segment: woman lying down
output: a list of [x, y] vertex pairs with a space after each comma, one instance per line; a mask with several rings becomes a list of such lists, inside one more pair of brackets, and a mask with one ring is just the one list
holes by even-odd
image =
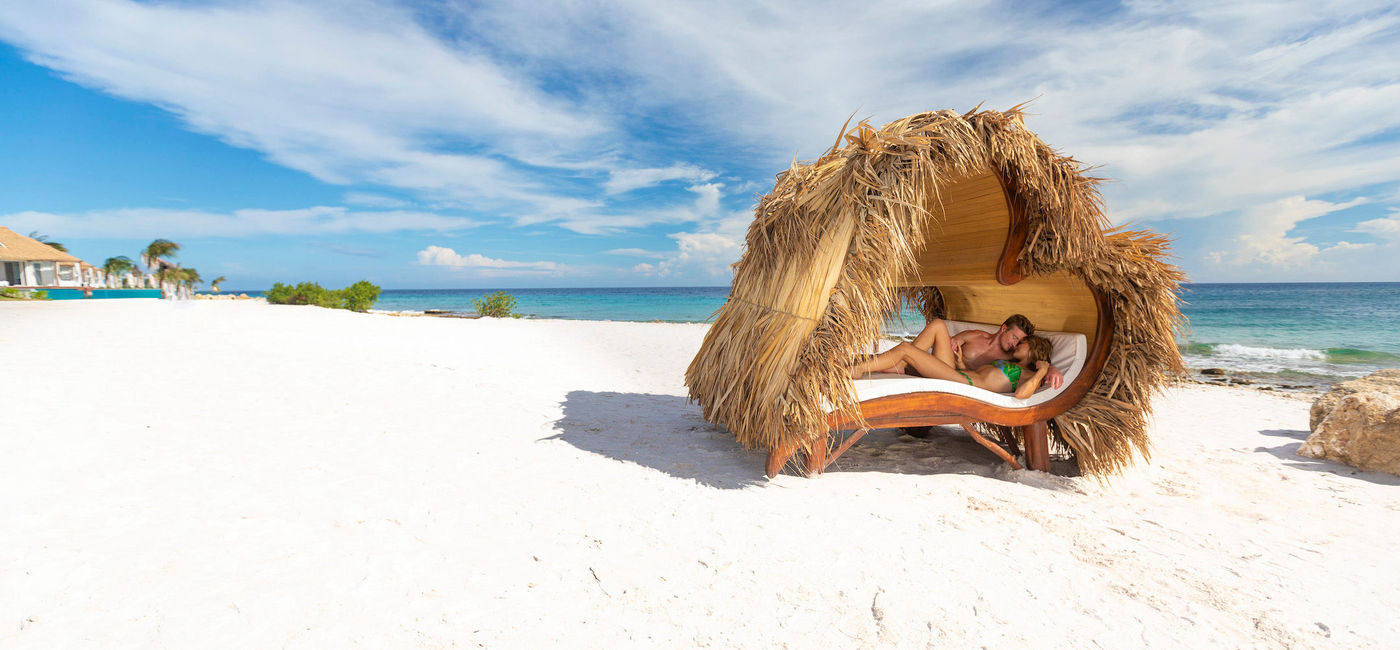
[[965, 368], [963, 362], [961, 345], [954, 345], [944, 321], [937, 319], [930, 322], [919, 337], [924, 340], [931, 334], [933, 339], [930, 352], [914, 344], [902, 342], [892, 349], [866, 359], [851, 368], [851, 378], [857, 379], [871, 372], [905, 372], [912, 368], [919, 376], [967, 383], [972, 386], [999, 393], [1012, 393], [1019, 399], [1028, 398], [1039, 388], [1051, 365], [1049, 361], [1053, 349], [1050, 341], [1042, 337], [1032, 335], [1024, 337], [1015, 347], [1011, 361], [997, 360], [978, 368]]

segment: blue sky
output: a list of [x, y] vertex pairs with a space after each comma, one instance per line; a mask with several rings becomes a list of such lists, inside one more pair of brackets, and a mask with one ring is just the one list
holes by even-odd
[[727, 285], [755, 200], [792, 161], [820, 155], [850, 114], [879, 124], [922, 110], [1008, 107], [1035, 98], [1028, 125], [1053, 146], [1099, 169], [1110, 218], [1171, 233], [1178, 262], [1195, 281], [1400, 281], [1400, 12], [1389, 2], [1014, 3], [612, 2], [132, 2], [128, 0], [20, 0], [0, 14], [0, 226], [43, 233], [91, 263], [136, 252], [157, 236], [181, 242], [180, 262], [243, 290], [308, 279], [338, 287], [363, 278], [389, 288]]

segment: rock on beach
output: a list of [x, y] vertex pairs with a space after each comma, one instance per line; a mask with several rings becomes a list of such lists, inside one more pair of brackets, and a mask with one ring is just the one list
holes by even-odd
[[1340, 462], [1365, 470], [1376, 470], [1400, 475], [1400, 370], [1382, 370], [1367, 377], [1339, 384], [1315, 401], [1310, 412], [1312, 434], [1297, 451], [1300, 455]]

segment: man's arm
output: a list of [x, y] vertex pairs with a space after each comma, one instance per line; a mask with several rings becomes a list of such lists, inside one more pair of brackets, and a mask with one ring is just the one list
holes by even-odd
[[1056, 389], [1060, 388], [1063, 382], [1064, 378], [1062, 371], [1045, 361], [1045, 366], [1047, 370], [1045, 378], [1052, 389]]
[[950, 337], [950, 344], [955, 352], [963, 355], [972, 354], [980, 354], [990, 345], [991, 337], [988, 333], [975, 329], [969, 329]]

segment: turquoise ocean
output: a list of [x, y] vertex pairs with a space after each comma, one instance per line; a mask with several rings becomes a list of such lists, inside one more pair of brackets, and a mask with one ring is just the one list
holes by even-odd
[[[1192, 284], [1183, 286], [1183, 312], [1189, 320], [1189, 330], [1178, 343], [1192, 369], [1221, 368], [1234, 375], [1276, 384], [1324, 385], [1384, 368], [1400, 368], [1400, 283], [1294, 283], [1286, 284]], [[675, 288], [507, 289], [516, 299], [518, 311], [530, 318], [680, 322], [706, 322], [726, 299], [729, 287], [681, 287]], [[420, 312], [430, 310], [471, 313], [473, 300], [495, 290], [384, 290], [375, 311]], [[923, 321], [916, 312], [907, 311], [887, 325], [894, 336], [917, 332]]]

